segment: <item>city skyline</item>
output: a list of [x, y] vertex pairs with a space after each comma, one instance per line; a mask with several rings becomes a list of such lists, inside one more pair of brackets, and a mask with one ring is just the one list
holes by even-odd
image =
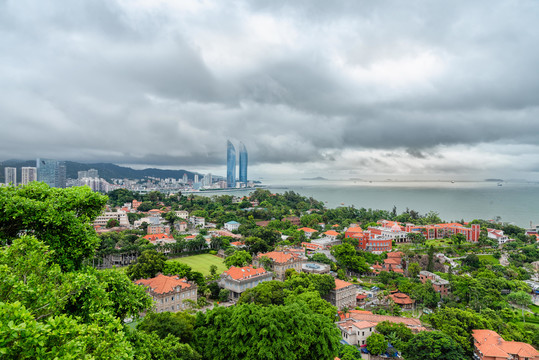
[[249, 178], [254, 179], [272, 177], [293, 178], [324, 176], [339, 178], [460, 179], [515, 178], [539, 180], [539, 147], [535, 134], [539, 133], [537, 89], [539, 53], [535, 45], [539, 39], [539, 2], [455, 2], [451, 3], [343, 1], [333, 5], [326, 2], [253, 2], [181, 1], [127, 2], [95, 0], [90, 8], [80, 2], [0, 2], [0, 47], [2, 51], [0, 84], [5, 94], [0, 101], [3, 112], [0, 137], [0, 160], [43, 157], [90, 163], [108, 162], [136, 168], [193, 169], [202, 173], [226, 174], [221, 145], [228, 139], [244, 141], [250, 153]]

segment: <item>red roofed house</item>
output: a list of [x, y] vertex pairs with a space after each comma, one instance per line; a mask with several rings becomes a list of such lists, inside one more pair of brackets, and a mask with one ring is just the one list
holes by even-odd
[[335, 288], [326, 296], [326, 300], [339, 309], [343, 309], [344, 307], [351, 308], [355, 308], [356, 304], [357, 285], [338, 279], [335, 279]]
[[306, 237], [309, 238], [315, 233], [318, 231], [316, 230], [311, 228], [305, 227], [301, 228], [299, 228], [298, 231], [302, 231], [304, 232]]
[[511, 341], [506, 341], [498, 335], [495, 331], [487, 330], [473, 330], [472, 334], [474, 345], [474, 359], [485, 360], [539, 360], [539, 352], [532, 346], [526, 343]]
[[166, 276], [159, 273], [156, 277], [149, 279], [144, 279], [136, 280], [135, 284], [146, 286], [149, 294], [153, 299], [155, 304], [156, 312], [162, 312], [166, 311], [175, 312], [180, 311], [186, 308], [184, 300], [189, 299], [196, 302], [197, 300], [197, 285], [177, 276]]
[[324, 233], [325, 236], [334, 240], [336, 239], [336, 237], [340, 234], [336, 231], [332, 230], [329, 230], [325, 232]]
[[390, 295], [389, 296], [396, 304], [400, 306], [404, 309], [413, 309], [415, 302], [416, 301], [412, 299], [407, 295], [403, 293], [397, 292]]
[[274, 275], [275, 279], [279, 280], [284, 281], [285, 277], [285, 273], [287, 269], [295, 269], [298, 273], [301, 272], [302, 267], [303, 263], [307, 260], [305, 256], [300, 252], [286, 251], [273, 251], [271, 252], [258, 254], [253, 260], [253, 265], [257, 267], [261, 267], [260, 258], [264, 257], [268, 257], [271, 261], [271, 269]]
[[302, 242], [301, 245], [304, 248], [308, 251], [312, 252], [318, 250], [322, 250], [326, 248], [323, 245], [314, 243]]
[[219, 286], [230, 291], [229, 298], [232, 300], [237, 300], [244, 291], [250, 288], [252, 288], [263, 282], [272, 280], [273, 276], [272, 273], [268, 272], [263, 268], [255, 268], [252, 266], [241, 267], [241, 268], [232, 266], [229, 270], [222, 273], [219, 282]]

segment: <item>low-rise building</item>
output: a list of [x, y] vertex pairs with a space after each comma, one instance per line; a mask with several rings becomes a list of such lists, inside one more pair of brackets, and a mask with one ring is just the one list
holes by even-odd
[[240, 267], [232, 267], [220, 275], [219, 286], [230, 291], [229, 296], [230, 300], [238, 300], [242, 293], [246, 290], [254, 287], [263, 282], [273, 280], [273, 275], [262, 267], [256, 268], [252, 266]]
[[189, 217], [189, 222], [195, 227], [204, 227], [205, 225], [205, 218], [203, 217], [202, 217], [193, 216]]
[[169, 225], [159, 224], [155, 225], [151, 224], [147, 226], [147, 234], [158, 234], [163, 233], [169, 235], [170, 233], [170, 227]]
[[359, 346], [366, 345], [367, 338], [375, 332], [376, 324], [368, 321], [359, 321], [352, 319], [346, 319], [348, 320], [341, 321], [336, 324], [338, 328], [341, 332], [342, 339], [350, 345]]
[[330, 266], [326, 264], [318, 263], [314, 262], [311, 262], [307, 263], [303, 263], [301, 271], [306, 273], [323, 274], [329, 274], [330, 270]]
[[298, 226], [301, 225], [301, 221], [299, 217], [293, 216], [288, 216], [290, 217], [285, 217], [280, 221], [290, 221], [291, 224], [294, 225]]
[[439, 276], [433, 273], [426, 271], [420, 271], [419, 277], [422, 283], [424, 283], [428, 280], [431, 281], [435, 291], [440, 293], [441, 296], [448, 296], [450, 291], [450, 284], [448, 280], [443, 279]]
[[303, 228], [299, 228], [298, 231], [303, 231], [305, 235], [307, 238], [311, 238], [313, 234], [317, 232], [317, 230], [311, 228], [305, 227], [301, 227]]
[[234, 221], [230, 221], [224, 224], [224, 228], [229, 231], [231, 231], [238, 230], [238, 229], [241, 224], [238, 222]]
[[356, 306], [357, 285], [339, 279], [335, 279], [335, 288], [329, 292], [330, 293], [326, 296], [326, 300], [339, 309], [348, 308], [352, 308]]
[[487, 234], [488, 238], [494, 239], [497, 240], [499, 245], [501, 245], [511, 240], [508, 236], [504, 234], [503, 230], [493, 229], [487, 228]]
[[415, 300], [411, 299], [407, 294], [396, 292], [389, 295], [389, 298], [391, 298], [395, 304], [399, 305], [402, 309], [409, 310], [413, 309], [414, 308]]
[[105, 227], [107, 224], [109, 220], [114, 219], [118, 221], [119, 225], [120, 226], [124, 227], [128, 227], [130, 226], [129, 221], [127, 215], [127, 213], [123, 211], [118, 211], [116, 212], [105, 212], [94, 220], [94, 226], [98, 226]]
[[158, 274], [155, 278], [135, 280], [135, 283], [146, 287], [148, 294], [153, 298], [156, 312], [165, 312], [163, 311], [177, 312], [187, 308], [187, 306], [184, 300], [189, 299], [195, 302], [197, 301], [197, 287], [196, 283], [188, 281], [184, 278], [180, 278], [177, 276], [166, 276], [162, 274]]
[[175, 212], [176, 216], [177, 216], [183, 219], [187, 220], [189, 217], [189, 212], [184, 210], [178, 210], [176, 211]]
[[293, 269], [300, 273], [303, 263], [308, 259], [300, 252], [290, 251], [276, 251], [265, 253], [258, 254], [253, 260], [253, 265], [257, 267], [261, 267], [262, 265], [260, 261], [261, 257], [266, 257], [270, 259], [271, 263], [270, 268], [274, 275], [274, 278], [284, 282], [285, 276], [285, 272], [289, 269]]
[[477, 329], [472, 331], [472, 334], [474, 346], [474, 360], [539, 360], [539, 352], [531, 345], [526, 343], [513, 341], [505, 341], [499, 334], [494, 331], [490, 330]]

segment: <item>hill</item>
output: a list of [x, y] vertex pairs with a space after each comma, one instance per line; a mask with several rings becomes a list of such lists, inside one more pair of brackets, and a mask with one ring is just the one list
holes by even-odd
[[[99, 163], [87, 164], [69, 161], [65, 161], [66, 165], [67, 178], [77, 179], [77, 172], [92, 169], [98, 170], [99, 176], [110, 182], [112, 178], [129, 179], [140, 179], [148, 177], [165, 178], [173, 178], [178, 179], [182, 178], [184, 174], [187, 174], [188, 178], [193, 180], [196, 173], [185, 170], [168, 170], [152, 168], [138, 170], [109, 163]], [[31, 166], [33, 167], [37, 166], [35, 160], [7, 160], [0, 163], [0, 183], [4, 183], [4, 178], [5, 174], [4, 167], [17, 167], [17, 180], [20, 181], [21, 177], [21, 167]]]

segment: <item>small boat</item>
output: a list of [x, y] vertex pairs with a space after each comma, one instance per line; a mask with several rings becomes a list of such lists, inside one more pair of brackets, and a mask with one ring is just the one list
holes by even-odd
[[451, 183], [455, 183], [456, 182], [452, 180]]
[[502, 183], [498, 183], [497, 186], [502, 186]]

